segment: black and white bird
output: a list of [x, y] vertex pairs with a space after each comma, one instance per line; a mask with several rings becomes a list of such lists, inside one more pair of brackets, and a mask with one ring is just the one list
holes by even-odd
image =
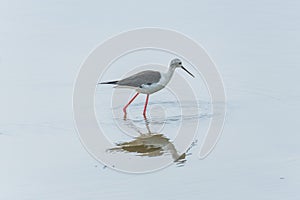
[[176, 59], [171, 60], [168, 71], [166, 72], [162, 72], [150, 70], [145, 70], [128, 77], [121, 80], [116, 81], [102, 82], [98, 84], [111, 84], [116, 85], [116, 88], [128, 88], [135, 89], [137, 92], [129, 102], [124, 106], [123, 110], [124, 114], [126, 114], [126, 110], [127, 108], [134, 100], [140, 93], [145, 94], [147, 95], [146, 99], [143, 114], [145, 118], [146, 116], [146, 111], [149, 98], [149, 95], [154, 93], [162, 89], [168, 84], [172, 77], [176, 68], [181, 68], [187, 72], [187, 73], [193, 77], [195, 76], [187, 70], [182, 64], [181, 60], [176, 58]]

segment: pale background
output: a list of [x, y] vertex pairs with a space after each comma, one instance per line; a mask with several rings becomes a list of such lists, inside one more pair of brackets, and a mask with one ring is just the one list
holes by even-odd
[[[249, 1], [228, 0], [222, 1], [88, 1], [0, 1], [0, 159], [0, 199], [127, 199], [250, 199], [300, 199], [300, 157], [299, 136], [300, 92], [299, 84], [300, 60], [300, 23], [300, 1], [261, 0]], [[80, 66], [91, 50], [108, 38], [123, 31], [135, 28], [149, 26], [168, 28], [182, 32], [202, 44], [216, 63], [224, 79], [228, 101], [228, 112], [223, 134], [216, 148], [208, 158], [202, 161], [197, 158], [198, 145], [184, 167], [173, 166], [155, 173], [143, 175], [133, 175], [121, 173], [105, 168], [86, 153], [80, 142], [74, 127], [72, 112], [72, 96], [73, 84]]]

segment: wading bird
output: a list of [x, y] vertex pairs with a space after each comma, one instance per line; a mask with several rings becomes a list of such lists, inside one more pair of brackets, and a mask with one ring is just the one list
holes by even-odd
[[181, 60], [176, 58], [176, 59], [171, 60], [168, 71], [166, 72], [162, 72], [150, 70], [142, 71], [126, 78], [116, 81], [102, 82], [98, 84], [109, 84], [116, 85], [117, 88], [128, 88], [135, 89], [137, 92], [129, 102], [123, 107], [123, 111], [126, 117], [126, 110], [127, 108], [134, 100], [140, 93], [145, 94], [147, 95], [144, 107], [143, 114], [145, 118], [146, 116], [146, 111], [149, 98], [149, 95], [154, 93], [164, 88], [169, 82], [172, 77], [174, 72], [176, 68], [181, 68], [187, 72], [187, 73], [193, 77], [195, 76], [187, 70], [187, 69], [183, 67]]

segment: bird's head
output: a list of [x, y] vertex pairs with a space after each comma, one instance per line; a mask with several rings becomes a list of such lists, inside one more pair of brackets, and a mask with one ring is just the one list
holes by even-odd
[[177, 68], [181, 68], [187, 72], [187, 73], [193, 77], [195, 76], [187, 70], [187, 69], [183, 67], [182, 62], [180, 59], [176, 58], [172, 60], [171, 60], [170, 64], [170, 68], [174, 69], [175, 70]]

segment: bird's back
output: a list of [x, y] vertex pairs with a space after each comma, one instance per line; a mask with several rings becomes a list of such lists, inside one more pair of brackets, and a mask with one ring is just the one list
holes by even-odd
[[158, 71], [147, 70], [135, 74], [119, 81], [118, 80], [117, 85], [122, 86], [137, 87], [137, 88], [142, 86], [143, 85], [151, 85], [151, 84], [159, 82], [161, 75]]

